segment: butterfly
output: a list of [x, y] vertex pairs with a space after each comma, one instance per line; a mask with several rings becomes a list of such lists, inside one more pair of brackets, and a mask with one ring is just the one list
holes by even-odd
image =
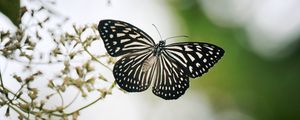
[[218, 62], [224, 54], [224, 50], [217, 46], [209, 43], [199, 42], [182, 42], [167, 44], [165, 40], [161, 40], [156, 44], [150, 36], [140, 29], [129, 23], [117, 20], [106, 19], [108, 20], [100, 20], [98, 27], [99, 33], [104, 43], [105, 48], [110, 56], [115, 57], [122, 56], [115, 64], [113, 68], [113, 75], [119, 87], [128, 92], [141, 92], [147, 90], [152, 83], [152, 92], [156, 95], [167, 100], [176, 99], [183, 95], [189, 86], [189, 77], [194, 78], [202, 76], [202, 74], [206, 73], [214, 64]]

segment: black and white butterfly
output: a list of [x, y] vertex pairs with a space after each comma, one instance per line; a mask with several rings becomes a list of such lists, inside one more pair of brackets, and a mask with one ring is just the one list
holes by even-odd
[[104, 42], [105, 47], [109, 55], [115, 57], [124, 55], [121, 59], [116, 62], [113, 69], [113, 74], [118, 85], [127, 92], [140, 92], [148, 89], [151, 83], [153, 84], [152, 92], [156, 95], [167, 100], [172, 99], [176, 99], [183, 95], [189, 86], [189, 77], [196, 78], [207, 72], [224, 54], [224, 50], [217, 46], [209, 43], [199, 42], [179, 42], [166, 45], [165, 40], [161, 40], [157, 45], [150, 36], [140, 29], [126, 22], [115, 20], [101, 20], [99, 23], [98, 28], [100, 35]]

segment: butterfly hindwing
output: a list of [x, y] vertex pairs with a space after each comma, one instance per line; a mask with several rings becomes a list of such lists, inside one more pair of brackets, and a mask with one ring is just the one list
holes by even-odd
[[154, 66], [150, 66], [152, 67], [147, 71], [145, 72], [141, 69], [143, 69], [143, 65], [144, 61], [154, 55], [150, 52], [144, 52], [143, 50], [143, 52], [132, 54], [130, 54], [126, 55], [116, 62], [114, 66], [113, 73], [114, 76], [117, 83], [120, 87], [128, 92], [140, 92], [145, 90], [150, 86], [152, 77], [153, 77], [153, 72]]
[[156, 72], [157, 73], [155, 78], [152, 92], [156, 95], [164, 99], [168, 100], [172, 99], [176, 99], [183, 95], [189, 86], [189, 80], [188, 76], [184, 73], [184, 67], [176, 61], [171, 58], [164, 52], [159, 56], [158, 61]]
[[138, 28], [128, 23], [120, 21], [114, 20], [102, 20], [99, 22], [98, 29], [101, 37], [104, 42], [105, 47], [109, 55], [114, 56], [112, 57], [123, 55], [132, 52], [143, 50], [154, 46], [155, 44], [152, 38], [144, 32]]
[[216, 63], [217, 63], [224, 54], [224, 50], [221, 48], [215, 45], [207, 43], [199, 42], [178, 42], [180, 43], [176, 43], [170, 44], [165, 46], [165, 50], [171, 58], [177, 61], [183, 66], [185, 67], [185, 70], [189, 77], [195, 78], [200, 76], [205, 73]]

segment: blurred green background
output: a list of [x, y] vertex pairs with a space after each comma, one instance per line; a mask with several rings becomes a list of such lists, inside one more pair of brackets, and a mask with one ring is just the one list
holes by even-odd
[[179, 0], [170, 2], [173, 10], [178, 16], [183, 23], [192, 38], [190, 40], [211, 40], [225, 49], [225, 54], [223, 58], [210, 73], [205, 75], [198, 80], [193, 80], [193, 88], [208, 92], [212, 100], [215, 110], [221, 112], [232, 107], [235, 107], [251, 116], [257, 120], [300, 120], [300, 97], [299, 93], [300, 89], [300, 38], [297, 39], [291, 46], [295, 47], [290, 55], [285, 56], [286, 52], [291, 52], [288, 48], [284, 51], [278, 52], [277, 57], [271, 58], [265, 58], [254, 53], [249, 47], [248, 41], [249, 39], [245, 33], [245, 29], [241, 27], [231, 28], [220, 27], [216, 25], [204, 14], [203, 9], [195, 0]]
[[[273, 53], [273, 57], [260, 55], [255, 52], [255, 47], [250, 47], [249, 38], [244, 27], [240, 26], [236, 27], [223, 27], [216, 24], [212, 21], [204, 11], [203, 5], [196, 0], [168, 0], [167, 2], [170, 7], [172, 12], [177, 16], [178, 22], [186, 30], [190, 37], [189, 40], [200, 40], [213, 43], [225, 49], [225, 55], [217, 65], [207, 74], [197, 80], [192, 80], [192, 84], [191, 88], [199, 91], [203, 91], [208, 94], [214, 109], [214, 111], [221, 113], [231, 109], [237, 109], [250, 116], [256, 120], [300, 120], [300, 97], [299, 93], [300, 89], [300, 34], [295, 35], [293, 42], [289, 43], [287, 47]], [[9, 9], [4, 9], [3, 4], [8, 0], [0, 0], [1, 11], [13, 21], [17, 25], [16, 14], [18, 15], [19, 4], [18, 2]], [[233, 116], [232, 120], [236, 120]], [[271, 41], [269, 44], [273, 44]]]

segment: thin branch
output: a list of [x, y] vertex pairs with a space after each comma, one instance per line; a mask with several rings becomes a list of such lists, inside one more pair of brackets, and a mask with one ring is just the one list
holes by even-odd
[[7, 105], [11, 108], [20, 115], [21, 115], [27, 120], [29, 120], [29, 118], [25, 117], [25, 115], [23, 113], [13, 106], [9, 104]]
[[111, 85], [107, 91], [107, 92], [105, 92], [98, 98], [92, 102], [74, 111], [66, 114], [67, 116], [68, 114], [68, 116], [73, 114], [74, 113], [82, 110], [96, 103], [100, 100], [101, 100], [106, 97], [107, 94], [108, 96], [108, 91], [109, 92], [115, 87], [116, 83], [115, 80]]
[[0, 78], [1, 86], [3, 89], [3, 90], [7, 89], [4, 87], [4, 85], [2, 77], [2, 71], [0, 69]]
[[69, 104], [64, 107], [64, 109], [65, 109], [72, 105], [79, 96], [80, 92], [78, 91], [76, 95]]
[[91, 54], [89, 50], [85, 47], [82, 48], [89, 54], [90, 57], [91, 55], [91, 58], [105, 67], [111, 71], [112, 71], [112, 69], [103, 63], [101, 61]]

